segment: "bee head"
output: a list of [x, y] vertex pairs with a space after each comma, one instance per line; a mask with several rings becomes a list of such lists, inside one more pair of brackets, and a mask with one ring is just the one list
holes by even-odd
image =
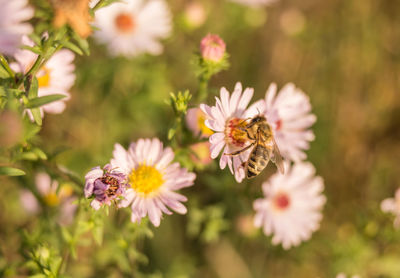
[[266, 120], [265, 116], [261, 115], [259, 115], [255, 116], [253, 119], [252, 117], [251, 123], [253, 124], [261, 122], [266, 121]]

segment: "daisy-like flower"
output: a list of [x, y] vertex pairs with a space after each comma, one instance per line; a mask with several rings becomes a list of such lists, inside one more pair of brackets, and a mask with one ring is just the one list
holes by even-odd
[[[348, 276], [344, 273], [340, 273], [335, 277], [338, 278], [347, 278]], [[351, 278], [362, 278], [358, 275], [352, 275]], [[348, 277], [350, 278], [350, 276]]]
[[[73, 85], [75, 80], [75, 76], [74, 72], [75, 68], [73, 61], [75, 56], [70, 50], [62, 49], [54, 54], [38, 72], [36, 75], [39, 87], [38, 92], [38, 97], [55, 94], [61, 94], [66, 96], [66, 98], [45, 105], [40, 108], [42, 117], [44, 116], [44, 112], [56, 114], [63, 112], [66, 106], [65, 102], [70, 98], [69, 90]], [[13, 71], [27, 73], [37, 59], [37, 54], [34, 53], [28, 50], [18, 50], [14, 56], [17, 62], [18, 63], [11, 63], [10, 65]], [[23, 37], [23, 44], [30, 46], [34, 46], [34, 43], [27, 37]], [[29, 110], [28, 111], [29, 114], [32, 120], [32, 117]]]
[[193, 152], [190, 156], [191, 160], [200, 166], [209, 164], [213, 161], [212, 160], [210, 156], [210, 146], [209, 142], [200, 142], [190, 146], [189, 149]]
[[222, 149], [223, 153], [220, 159], [220, 168], [224, 169], [227, 165], [237, 181], [241, 182], [246, 175], [242, 166], [242, 162], [246, 161], [251, 151], [250, 149], [236, 156], [232, 156], [226, 155], [242, 149], [250, 144], [245, 131], [243, 129], [247, 124], [246, 120], [255, 116], [263, 109], [263, 101], [254, 103], [248, 109], [247, 107], [254, 93], [252, 88], [247, 88], [242, 92], [242, 85], [238, 81], [231, 96], [224, 86], [220, 91], [220, 98], [216, 97], [216, 105], [211, 107], [205, 104], [200, 105], [201, 110], [205, 113], [207, 118], [205, 122], [206, 126], [215, 132], [214, 134], [209, 137], [211, 158], [215, 159]]
[[214, 133], [214, 132], [205, 125], [206, 115], [201, 109], [197, 108], [191, 108], [187, 110], [186, 118], [186, 122], [187, 126], [193, 133], [196, 136], [200, 135], [201, 138], [207, 138]]
[[95, 25], [100, 29], [95, 32], [95, 37], [102, 43], [106, 43], [111, 54], [114, 55], [135, 56], [142, 53], [149, 53], [153, 55], [158, 55], [162, 53], [163, 48], [159, 40], [169, 37], [172, 28], [171, 15], [165, 0], [151, 0], [147, 1], [139, 0], [125, 0], [111, 5], [96, 11], [95, 18]]
[[266, 6], [271, 4], [277, 1], [278, 0], [231, 0], [231, 1], [244, 5], [251, 7], [253, 7]]
[[284, 249], [299, 245], [301, 242], [309, 239], [314, 231], [318, 230], [322, 215], [321, 211], [326, 201], [325, 197], [322, 193], [324, 186], [323, 180], [320, 176], [315, 176], [315, 168], [311, 163], [305, 162], [300, 162], [291, 167], [286, 164], [287, 174], [283, 175], [275, 174], [261, 186], [265, 197], [254, 202], [254, 208], [256, 212], [254, 223], [256, 227], [262, 227], [266, 236], [273, 234], [272, 243], [276, 245], [281, 243]]
[[97, 211], [103, 204], [107, 205], [111, 205], [111, 201], [124, 196], [126, 188], [126, 175], [120, 172], [116, 169], [112, 169], [111, 165], [108, 164], [102, 169], [98, 166], [94, 168], [86, 174], [85, 179], [86, 180], [84, 192], [86, 198], [94, 197], [93, 201], [91, 202], [91, 206]]
[[314, 133], [309, 128], [316, 122], [316, 116], [311, 113], [311, 105], [308, 96], [294, 85], [290, 83], [284, 86], [277, 96], [277, 86], [273, 82], [266, 91], [264, 112], [268, 122], [274, 130], [274, 137], [282, 156], [287, 159], [294, 161], [300, 161], [306, 159], [306, 155], [303, 151], [309, 149], [309, 142], [315, 139]]
[[135, 143], [131, 143], [127, 151], [120, 145], [116, 143], [113, 153], [113, 158], [111, 162], [112, 167], [121, 170], [128, 178], [128, 187], [125, 198], [120, 202], [120, 206], [124, 207], [131, 206], [132, 211], [131, 218], [132, 222], [139, 222], [147, 215], [154, 226], [159, 226], [162, 217], [162, 213], [172, 214], [168, 207], [180, 214], [184, 214], [188, 211], [182, 203], [188, 199], [184, 196], [174, 191], [187, 187], [192, 186], [196, 177], [194, 173], [189, 172], [184, 168], [180, 168], [179, 163], [172, 163], [174, 156], [172, 149], [168, 147], [164, 149], [161, 141], [156, 138], [152, 139], [140, 139]]
[[[65, 184], [60, 187], [58, 182], [55, 180], [52, 181], [49, 175], [45, 173], [38, 173], [35, 177], [35, 185], [41, 200], [43, 204], [50, 208], [59, 208], [60, 212], [58, 218], [58, 222], [63, 225], [66, 225], [71, 223], [77, 207], [77, 205], [73, 203], [77, 198], [73, 195], [73, 191], [71, 186]], [[22, 190], [20, 197], [21, 203], [24, 208], [28, 213], [35, 214], [39, 212], [41, 208], [38, 201], [31, 191], [26, 190]]]
[[31, 25], [25, 22], [33, 17], [34, 11], [31, 7], [28, 6], [28, 0], [0, 0], [0, 7], [1, 5], [0, 14], [0, 53], [8, 55], [13, 55], [20, 45], [21, 43], [22, 36], [30, 34], [32, 31]]
[[394, 198], [388, 198], [382, 201], [381, 204], [381, 209], [383, 212], [390, 213], [394, 215], [395, 215], [394, 226], [396, 228], [400, 228], [400, 187], [396, 192]]

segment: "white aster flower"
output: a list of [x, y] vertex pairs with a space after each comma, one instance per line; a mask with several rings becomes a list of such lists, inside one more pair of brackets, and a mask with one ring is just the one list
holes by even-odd
[[20, 45], [21, 43], [22, 36], [30, 34], [32, 31], [31, 25], [24, 22], [32, 18], [34, 11], [31, 7], [28, 6], [28, 0], [0, 0], [0, 53], [8, 55], [13, 55]]
[[395, 215], [394, 226], [396, 228], [400, 228], [400, 187], [396, 192], [394, 198], [388, 198], [382, 201], [381, 204], [381, 209], [382, 211], [388, 213], [393, 213], [391, 214]]
[[[58, 222], [63, 225], [67, 225], [71, 223], [73, 219], [77, 206], [74, 202], [77, 198], [73, 194], [73, 190], [71, 186], [67, 184], [64, 184], [60, 187], [58, 182], [56, 180], [52, 180], [48, 174], [44, 173], [38, 173], [35, 177], [35, 183], [38, 194], [43, 204], [50, 208], [59, 208], [60, 212], [58, 218]], [[23, 208], [29, 213], [34, 214], [38, 213], [41, 209], [38, 201], [31, 191], [27, 190], [23, 190], [20, 196], [20, 200]]]
[[[54, 54], [38, 72], [36, 75], [39, 87], [38, 92], [38, 97], [56, 94], [61, 94], [66, 96], [66, 98], [45, 105], [40, 108], [42, 116], [43, 118], [44, 112], [56, 114], [64, 112], [65, 106], [65, 102], [70, 98], [69, 90], [73, 85], [75, 80], [75, 76], [74, 72], [75, 68], [73, 61], [75, 56], [70, 50], [62, 49]], [[14, 56], [17, 62], [10, 65], [14, 71], [27, 73], [36, 60], [38, 55], [28, 50], [18, 50]], [[34, 44], [26, 35], [22, 40], [24, 45], [30, 46], [34, 46]], [[28, 112], [32, 120], [32, 117], [29, 110]]]
[[266, 236], [273, 234], [272, 243], [276, 245], [281, 243], [284, 249], [299, 245], [301, 242], [309, 239], [314, 231], [318, 230], [322, 215], [321, 211], [326, 199], [322, 192], [324, 188], [323, 180], [320, 176], [315, 176], [315, 168], [311, 163], [305, 162], [300, 162], [291, 167], [286, 165], [287, 172], [285, 175], [275, 174], [261, 186], [265, 197], [254, 202], [254, 208], [256, 212], [254, 223], [256, 227], [262, 227]]
[[164, 149], [161, 141], [156, 138], [152, 139], [139, 139], [136, 143], [132, 143], [126, 151], [121, 145], [116, 144], [113, 152], [113, 158], [111, 164], [113, 168], [117, 168], [128, 177], [128, 189], [126, 190], [125, 199], [121, 200], [120, 206], [124, 207], [131, 206], [132, 212], [131, 218], [132, 222], [139, 222], [147, 215], [154, 226], [159, 226], [162, 217], [162, 213], [172, 214], [168, 207], [180, 214], [184, 214], [188, 211], [182, 203], [188, 199], [184, 196], [174, 191], [193, 185], [196, 175], [187, 171], [185, 168], [180, 168], [179, 163], [172, 163], [174, 156], [172, 149], [168, 147]]
[[172, 28], [171, 15], [168, 6], [164, 0], [151, 0], [147, 1], [139, 0], [125, 0], [111, 5], [107, 7], [97, 10], [95, 16], [95, 25], [101, 30], [95, 31], [95, 36], [100, 42], [108, 44], [109, 51], [114, 55], [135, 56], [142, 53], [149, 53], [153, 55], [158, 55], [162, 53], [163, 48], [159, 40], [169, 37]]
[[282, 156], [287, 159], [294, 161], [300, 161], [306, 159], [306, 154], [302, 151], [309, 149], [309, 142], [315, 139], [314, 133], [309, 128], [316, 122], [316, 116], [311, 113], [311, 105], [308, 96], [294, 85], [295, 84], [290, 83], [284, 86], [277, 95], [277, 88], [276, 84], [272, 83], [267, 90], [265, 98], [265, 115], [274, 132], [274, 137]]
[[246, 109], [254, 93], [252, 88], [247, 88], [242, 92], [242, 86], [240, 82], [236, 83], [234, 91], [231, 96], [224, 86], [220, 91], [220, 98], [216, 97], [216, 105], [211, 107], [205, 104], [200, 105], [201, 110], [208, 116], [204, 124], [212, 130], [216, 132], [209, 137], [211, 158], [215, 159], [223, 149], [223, 153], [220, 159], [220, 168], [224, 169], [227, 165], [237, 181], [241, 182], [245, 176], [245, 172], [242, 166], [242, 162], [246, 161], [252, 148], [236, 156], [230, 156], [226, 155], [242, 149], [250, 144], [245, 131], [243, 129], [247, 124], [246, 120], [255, 116], [263, 109], [263, 101], [255, 103]]
[[271, 4], [277, 1], [278, 0], [231, 0], [231, 1], [244, 5], [251, 7], [253, 7], [266, 6]]

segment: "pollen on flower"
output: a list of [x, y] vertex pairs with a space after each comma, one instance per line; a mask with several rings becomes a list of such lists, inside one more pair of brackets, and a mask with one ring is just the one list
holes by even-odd
[[133, 18], [132, 15], [125, 13], [120, 13], [115, 19], [115, 24], [119, 31], [123, 32], [124, 33], [129, 33], [133, 31], [135, 27], [135, 23]]
[[238, 147], [243, 147], [247, 140], [247, 134], [245, 130], [244, 129], [246, 125], [247, 124], [245, 120], [237, 118], [233, 118], [229, 120], [228, 120], [226, 124], [225, 133], [225, 139], [228, 144]]
[[146, 164], [142, 164], [137, 168], [132, 170], [131, 174], [129, 176], [129, 182], [133, 189], [137, 192], [147, 195], [157, 190], [164, 182], [162, 175], [155, 167], [151, 166], [147, 166]]
[[48, 87], [50, 83], [50, 70], [48, 68], [44, 67], [40, 70], [44, 73], [42, 75], [37, 77], [38, 81], [38, 86], [41, 87]]
[[59, 205], [60, 201], [59, 197], [57, 196], [56, 192], [50, 192], [43, 197], [45, 204], [51, 207], [55, 207], [55, 206]]
[[275, 125], [276, 123], [276, 131], [280, 130], [282, 125], [282, 121], [279, 119], [280, 120], [276, 121]]
[[290, 205], [290, 201], [289, 196], [285, 193], [279, 193], [274, 199], [273, 201], [276, 208], [280, 210], [282, 210], [286, 209]]

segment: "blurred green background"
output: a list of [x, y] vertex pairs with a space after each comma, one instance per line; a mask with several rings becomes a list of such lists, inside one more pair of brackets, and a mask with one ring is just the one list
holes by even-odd
[[[157, 136], [168, 146], [167, 131], [173, 120], [172, 110], [165, 102], [171, 92], [188, 89], [194, 95], [199, 86], [190, 61], [197, 49], [201, 38], [210, 32], [220, 35], [226, 42], [231, 67], [211, 79], [209, 105], [222, 85], [231, 91], [238, 80], [246, 87], [255, 87], [254, 101], [262, 97], [271, 82], [276, 82], [279, 88], [291, 81], [308, 94], [318, 119], [313, 128], [316, 138], [307, 154], [320, 176], [324, 177], [327, 202], [321, 227], [309, 241], [287, 251], [270, 243], [270, 239], [252, 227], [252, 201], [261, 195], [261, 183], [276, 170], [272, 166], [254, 180], [237, 184], [227, 169], [221, 174], [216, 162], [199, 173], [195, 186], [182, 191], [188, 198], [188, 215], [165, 216], [159, 228], [153, 228], [154, 238], [140, 240], [136, 247], [148, 257], [147, 263], [137, 259], [131, 260], [145, 277], [245, 277], [334, 277], [340, 272], [368, 277], [400, 277], [400, 231], [393, 229], [392, 217], [380, 212], [380, 201], [391, 196], [400, 185], [400, 2], [391, 0], [327, 0], [279, 1], [267, 8], [250, 8], [227, 1], [198, 1], [206, 11], [206, 22], [198, 28], [189, 25], [183, 12], [190, 1], [176, 0], [169, 2], [174, 18], [174, 33], [165, 43], [165, 52], [160, 56], [142, 56], [132, 59], [109, 57], [105, 48], [91, 39], [91, 56], [76, 58], [76, 83], [71, 92], [72, 96], [64, 113], [59, 115], [46, 115], [38, 144], [51, 154], [63, 146], [66, 150], [56, 157], [56, 161], [82, 176], [92, 167], [106, 164], [111, 157], [114, 143], [118, 142], [125, 146], [139, 138]], [[2, 179], [0, 189], [0, 267], [9, 264], [22, 267], [20, 231], [33, 228], [38, 220], [25, 214], [19, 203], [19, 185], [16, 179]], [[123, 263], [112, 250], [118, 243], [118, 229], [110, 228], [105, 234], [104, 247], [92, 245], [78, 249], [79, 262], [71, 263], [68, 271], [74, 277], [127, 277]]]

